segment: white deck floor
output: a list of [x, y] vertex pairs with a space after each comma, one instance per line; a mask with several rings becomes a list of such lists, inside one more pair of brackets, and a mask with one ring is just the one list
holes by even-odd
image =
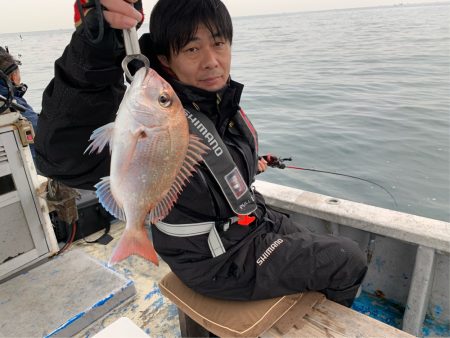
[[[170, 270], [166, 263], [160, 260], [159, 268], [152, 264], [137, 256], [132, 256], [114, 266], [113, 269], [127, 278], [133, 280], [136, 290], [136, 295], [132, 301], [117, 307], [95, 322], [75, 335], [75, 337], [91, 337], [101, 330], [121, 317], [126, 317], [130, 319], [145, 332], [153, 337], [180, 337], [177, 308], [165, 298], [161, 294], [157, 285], [158, 281]], [[98, 244], [89, 244], [81, 240], [75, 243], [70, 250], [81, 250], [98, 260], [105, 263], [108, 261], [112, 251], [120, 237], [124, 227], [124, 222], [112, 223], [110, 234], [114, 237], [114, 240], [106, 246]], [[91, 239], [98, 238], [101, 232], [90, 236]]]

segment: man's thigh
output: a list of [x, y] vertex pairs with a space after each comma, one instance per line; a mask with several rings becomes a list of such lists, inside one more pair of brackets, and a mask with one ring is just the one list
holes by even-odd
[[342, 290], [352, 286], [360, 277], [366, 266], [365, 258], [357, 243], [347, 238], [312, 233], [305, 228], [284, 220], [277, 232], [266, 233], [254, 239], [256, 268], [255, 272], [255, 283], [254, 298], [273, 297], [308, 290], [323, 290], [328, 288]]

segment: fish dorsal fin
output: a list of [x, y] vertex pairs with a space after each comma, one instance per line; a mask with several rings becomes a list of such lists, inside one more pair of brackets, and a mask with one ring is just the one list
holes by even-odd
[[169, 191], [165, 196], [147, 216], [146, 221], [148, 223], [155, 223], [165, 218], [168, 214], [178, 198], [183, 189], [189, 181], [189, 177], [196, 171], [196, 165], [203, 160], [203, 154], [210, 148], [204, 144], [199, 137], [193, 134], [190, 134], [189, 143], [186, 156], [178, 174]]
[[89, 155], [96, 151], [101, 154], [105, 146], [109, 144], [111, 153], [112, 149], [112, 138], [114, 126], [114, 121], [96, 129], [92, 133], [89, 139], [91, 143], [86, 149], [84, 153], [89, 152]]
[[96, 190], [96, 194], [100, 202], [107, 211], [115, 217], [121, 220], [126, 221], [125, 213], [123, 209], [119, 206], [113, 196], [111, 191], [110, 178], [109, 176], [102, 178], [100, 182], [95, 185]]

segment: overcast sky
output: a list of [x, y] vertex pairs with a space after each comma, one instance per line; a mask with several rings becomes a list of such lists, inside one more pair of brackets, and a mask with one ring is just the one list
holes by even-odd
[[[2, 17], [0, 21], [0, 33], [20, 32], [46, 30], [73, 28], [73, 6], [74, 0], [2, 0], [1, 9]], [[344, 8], [367, 7], [399, 4], [428, 3], [436, 2], [436, 0], [418, 0], [414, 1], [388, 0], [223, 0], [230, 12], [232, 17], [277, 13], [322, 10]], [[156, 0], [143, 0], [145, 13], [147, 19]]]

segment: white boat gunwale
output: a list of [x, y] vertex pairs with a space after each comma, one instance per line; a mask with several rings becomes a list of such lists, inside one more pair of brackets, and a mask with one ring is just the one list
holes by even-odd
[[[340, 226], [345, 226], [372, 234], [379, 235], [412, 244], [417, 246], [415, 259], [403, 320], [402, 330], [416, 336], [421, 336], [423, 323], [429, 306], [431, 294], [436, 273], [437, 257], [450, 261], [450, 223], [442, 221], [341, 199], [263, 181], [257, 180], [254, 185], [257, 190], [262, 193], [268, 205], [292, 215], [307, 216], [330, 223], [330, 233], [338, 235]], [[444, 293], [448, 303], [449, 296]], [[444, 313], [448, 313], [449, 309], [445, 308]]]
[[444, 253], [450, 254], [450, 223], [438, 220], [392, 210], [332, 197], [268, 182], [257, 180], [254, 185], [258, 191], [263, 194], [267, 202], [270, 206], [328, 221], [333, 223], [347, 226], [423, 246], [432, 248]]

